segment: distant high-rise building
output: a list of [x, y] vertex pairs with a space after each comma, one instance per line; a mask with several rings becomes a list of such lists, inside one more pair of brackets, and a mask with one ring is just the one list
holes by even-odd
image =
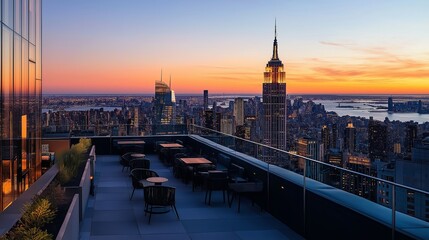
[[166, 83], [162, 81], [162, 73], [161, 75], [161, 80], [155, 82], [155, 96], [153, 104], [154, 110], [153, 130], [153, 134], [166, 133], [171, 133], [175, 132], [176, 116], [176, 103], [174, 91], [171, 88], [171, 78], [170, 81], [170, 86], [166, 84]]
[[331, 148], [338, 148], [338, 126], [335, 122], [332, 126], [331, 144]]
[[393, 110], [394, 104], [393, 106], [393, 101], [392, 97], [389, 97], [388, 100], [388, 112], [393, 112], [394, 108]]
[[320, 145], [317, 140], [312, 138], [305, 137], [303, 138], [299, 138], [297, 144], [297, 151], [298, 155], [299, 155], [310, 158], [316, 160], [321, 160], [321, 153], [320, 155], [321, 150]]
[[236, 98], [234, 102], [234, 107], [233, 114], [235, 121], [235, 126], [243, 126], [244, 124], [244, 102], [243, 98]]
[[[154, 112], [155, 116], [154, 123], [158, 125], [171, 124], [175, 124], [175, 108], [176, 108], [174, 91], [164, 82], [162, 82], [162, 74], [161, 76], [161, 80], [155, 82], [155, 91], [154, 108]], [[171, 80], [170, 83], [171, 86]]]
[[246, 131], [245, 138], [253, 141], [257, 141], [258, 140], [257, 135], [257, 118], [254, 116], [246, 116], [245, 120], [245, 124], [244, 124], [246, 128], [245, 131]]
[[371, 161], [373, 161], [377, 159], [382, 160], [386, 160], [387, 154], [387, 127], [384, 123], [377, 121], [373, 120], [372, 116], [369, 121], [368, 128], [368, 151]]
[[203, 92], [204, 96], [203, 94], [204, 99], [204, 103], [203, 107], [204, 105], [204, 110], [208, 110], [208, 90], [204, 90]]
[[214, 115], [214, 130], [219, 131], [221, 130], [221, 125], [222, 113], [218, 112], [217, 111]]
[[405, 149], [407, 153], [411, 153], [412, 148], [414, 145], [414, 141], [416, 140], [418, 127], [417, 123], [408, 123], [406, 124], [405, 143]]
[[138, 107], [134, 107], [133, 120], [134, 135], [139, 135], [139, 109]]
[[213, 110], [207, 110], [205, 111], [204, 112], [204, 127], [207, 128], [211, 129], [215, 129], [215, 112], [214, 114]]
[[348, 152], [352, 153], [355, 151], [356, 147], [356, 129], [350, 121], [344, 131], [344, 149], [350, 151]]
[[[320, 144], [316, 139], [304, 137], [305, 138], [299, 138], [297, 144], [297, 154], [311, 159], [317, 160], [321, 161], [323, 154], [323, 149]], [[306, 171], [307, 176], [311, 177], [315, 179], [319, 179], [320, 175], [320, 173], [321, 165], [311, 161], [307, 160], [307, 161], [303, 158], [299, 158], [298, 161], [298, 169], [303, 170], [304, 168], [305, 163], [307, 167], [307, 173]]]
[[[422, 139], [417, 141], [416, 140], [412, 150], [411, 160], [402, 160], [396, 161], [396, 176], [395, 181], [400, 184], [401, 184], [425, 191], [429, 191], [429, 175], [427, 174], [429, 171], [429, 136]], [[402, 212], [405, 212], [409, 215], [414, 216], [429, 221], [429, 196], [409, 189], [397, 188], [397, 209]]]
[[[237, 125], [239, 126], [236, 126], [235, 135], [236, 136], [240, 138], [246, 139], [244, 138], [246, 138], [245, 133], [245, 126], [241, 125]], [[236, 141], [240, 143], [242, 142], [240, 141]]]
[[233, 119], [229, 116], [223, 116], [220, 123], [220, 130], [223, 134], [224, 133], [232, 135], [234, 133], [233, 128]]
[[42, 85], [42, 16], [41, 0], [32, 1], [2, 1], [2, 16], [0, 20], [1, 30], [1, 43], [0, 108], [0, 157], [1, 161], [0, 168], [0, 212], [7, 207], [41, 176], [42, 172], [41, 163], [41, 133], [42, 125], [41, 121]]
[[[343, 172], [341, 178], [341, 185], [342, 189], [360, 196], [363, 196], [369, 199], [375, 200], [377, 186], [375, 180], [367, 178], [360, 178], [358, 175], [346, 172]], [[371, 165], [371, 160], [365, 155], [355, 154], [351, 154], [345, 156], [345, 168], [353, 171], [362, 173], [368, 175], [374, 175]]]
[[322, 128], [321, 132], [321, 136], [322, 142], [324, 146], [324, 152], [327, 153], [329, 148], [330, 148], [330, 130], [328, 126], [326, 125], [325, 124]]
[[263, 143], [276, 148], [286, 150], [286, 132], [287, 110], [286, 87], [284, 66], [278, 55], [278, 51], [276, 27], [275, 28], [275, 36], [273, 44], [273, 52], [271, 60], [267, 63], [264, 74], [263, 91]]

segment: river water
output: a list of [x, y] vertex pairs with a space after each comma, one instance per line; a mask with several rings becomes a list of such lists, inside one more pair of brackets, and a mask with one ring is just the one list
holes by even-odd
[[[315, 103], [320, 103], [324, 106], [326, 111], [332, 111], [336, 112], [340, 116], [347, 116], [345, 115], [354, 116], [358, 116], [362, 117], [367, 118], [373, 117], [374, 120], [384, 121], [386, 117], [391, 121], [395, 121], [395, 120], [403, 122], [412, 121], [420, 123], [429, 122], [429, 114], [407, 113], [388, 113], [386, 109], [377, 109], [375, 106], [387, 107], [387, 104], [373, 103], [369, 101], [363, 101], [343, 102], [336, 100], [314, 100]], [[349, 106], [354, 108], [344, 108], [338, 107], [339, 102], [341, 106]]]
[[[320, 103], [324, 106], [326, 111], [332, 111], [336, 112], [340, 116], [358, 116], [362, 117], [367, 118], [373, 117], [375, 120], [384, 121], [386, 117], [391, 121], [395, 121], [395, 120], [403, 122], [412, 121], [420, 123], [429, 122], [429, 114], [407, 113], [388, 113], [386, 109], [377, 109], [376, 106], [387, 107], [387, 105], [379, 102], [374, 102], [367, 99], [363, 100], [355, 99], [352, 102], [350, 101], [341, 102], [340, 100], [314, 100], [315, 103]], [[66, 111], [86, 111], [92, 109], [99, 109], [102, 107], [90, 106], [71, 106], [64, 109]], [[223, 107], [228, 107], [229, 101], [233, 101], [235, 98], [228, 98], [223, 101], [217, 102], [217, 105]], [[103, 107], [104, 111], [114, 111], [114, 109], [119, 109], [122, 107]], [[42, 109], [42, 112], [54, 111], [56, 111], [52, 109]], [[339, 103], [343, 107], [338, 107]], [[346, 107], [345, 109], [344, 106], [350, 106], [350, 108]]]
[[[87, 111], [92, 109], [97, 110], [101, 110], [99, 109], [103, 108], [103, 111], [110, 112], [108, 111], [113, 111], [116, 109], [122, 109], [122, 107], [106, 107], [88, 106], [71, 106], [64, 108], [64, 111]], [[42, 111], [42, 113], [46, 113], [46, 112], [50, 111], [54, 112], [59, 110], [54, 109], [50, 108], [52, 109], [43, 108]]]

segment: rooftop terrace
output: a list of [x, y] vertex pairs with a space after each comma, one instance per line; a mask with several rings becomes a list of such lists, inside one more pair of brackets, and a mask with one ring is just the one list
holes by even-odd
[[153, 215], [150, 225], [144, 213], [144, 207], [143, 190], [137, 189], [132, 200], [128, 200], [132, 191], [131, 181], [128, 171], [122, 171], [118, 155], [102, 155], [97, 157], [96, 170], [95, 195], [89, 200], [85, 217], [81, 223], [80, 238], [85, 239], [188, 239], [250, 239], [304, 239], [287, 226], [256, 205], [252, 206], [250, 199], [242, 199], [241, 210], [237, 212], [237, 200], [230, 209], [227, 203], [223, 203], [221, 192], [213, 192], [211, 206], [204, 204], [205, 191], [200, 190], [192, 191], [192, 184], [185, 184], [179, 179], [174, 177], [171, 168], [166, 167], [159, 159], [157, 154], [150, 154], [146, 157], [151, 160], [151, 169], [155, 170], [160, 176], [168, 178], [166, 185], [176, 187], [176, 204], [180, 219], [178, 221], [173, 211], [166, 214]]
[[[80, 231], [80, 239], [138, 239], [152, 237], [159, 239], [196, 239], [200, 238], [249, 239], [337, 239], [429, 239], [429, 223], [400, 211], [394, 207], [408, 202], [403, 196], [402, 192], [412, 193], [416, 196], [428, 197], [428, 193], [385, 180], [369, 176], [271, 148], [255, 143], [228, 136], [207, 134], [204, 128], [201, 132], [140, 136], [94, 136], [90, 137], [96, 153], [95, 194], [86, 205], [85, 199], [80, 228], [75, 230], [77, 240]], [[198, 190], [193, 193], [191, 184], [184, 184], [181, 180], [174, 177], [171, 167], [167, 167], [154, 152], [161, 141], [166, 142], [182, 142], [186, 149], [192, 156], [204, 156], [219, 166], [238, 166], [242, 168], [246, 179], [250, 182], [263, 183], [262, 193], [253, 195], [256, 205], [252, 206], [250, 199], [243, 199], [240, 213], [237, 212], [237, 200], [231, 209], [223, 202], [219, 192], [214, 193], [211, 207], [204, 203], [205, 191]], [[153, 216], [150, 224], [144, 214], [143, 190], [137, 189], [133, 200], [129, 200], [132, 189], [128, 171], [123, 171], [119, 161], [121, 148], [118, 142], [144, 142], [140, 148], [151, 161], [151, 169], [156, 171], [161, 176], [169, 179], [167, 184], [176, 188], [176, 205], [181, 219], [177, 220], [174, 212]], [[392, 208], [343, 190], [338, 186], [329, 182], [324, 182], [324, 177], [336, 172], [348, 177], [353, 176], [360, 182], [370, 180], [377, 183], [381, 190], [388, 188], [393, 191], [389, 198]], [[51, 151], [58, 152], [78, 142], [80, 137], [43, 139], [43, 143], [49, 145]], [[307, 161], [308, 171], [297, 172], [278, 160], [298, 157]], [[7, 224], [9, 228], [16, 222], [19, 211], [18, 204], [13, 204], [0, 215], [0, 223], [5, 223], [4, 219], [15, 219]], [[267, 153], [277, 155], [275, 164], [261, 160]], [[0, 230], [7, 231], [7, 226], [0, 225]], [[32, 185], [23, 195], [31, 192]], [[89, 195], [89, 184], [85, 191]], [[24, 202], [19, 199], [13, 203]], [[71, 226], [80, 226], [76, 223]]]

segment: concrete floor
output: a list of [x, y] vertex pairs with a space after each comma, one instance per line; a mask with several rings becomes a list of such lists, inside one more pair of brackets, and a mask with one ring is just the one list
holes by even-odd
[[95, 182], [96, 187], [95, 196], [90, 198], [84, 219], [81, 223], [80, 230], [80, 239], [104, 240], [113, 239], [117, 240], [152, 239], [162, 240], [167, 239], [189, 239], [200, 240], [220, 239], [224, 240], [235, 239], [251, 240], [268, 239], [304, 239], [302, 237], [266, 212], [260, 210], [257, 205], [253, 206], [249, 200], [242, 198], [241, 210], [238, 214], [236, 202], [230, 209], [223, 201], [221, 192], [213, 192], [211, 206], [204, 204], [205, 191], [198, 190], [193, 193], [191, 184], [185, 184], [179, 179], [174, 178], [171, 170], [163, 165], [159, 160], [157, 155], [150, 155], [146, 156], [151, 160], [151, 169], [156, 171], [161, 176], [170, 179], [165, 185], [176, 187], [176, 204], [180, 219], [179, 221], [173, 210], [166, 214], [152, 215], [151, 224], [148, 224], [148, 217], [144, 213], [143, 189], [137, 189], [132, 200], [128, 199], [132, 191], [131, 180], [128, 176], [128, 171], [121, 172], [122, 168], [119, 162], [119, 156], [115, 155], [97, 156]]

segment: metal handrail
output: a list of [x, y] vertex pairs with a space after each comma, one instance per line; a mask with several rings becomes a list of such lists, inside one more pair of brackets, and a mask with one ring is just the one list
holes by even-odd
[[[280, 149], [260, 143], [256, 142], [229, 134], [224, 133], [216, 130], [193, 124], [185, 125], [187, 124], [175, 124], [175, 126], [187, 126], [187, 130], [192, 130], [188, 127], [200, 128], [198, 129], [206, 130], [225, 136], [231, 137], [246, 142], [270, 149], [276, 151], [287, 154], [291, 156], [298, 157], [302, 159], [329, 167], [342, 171], [352, 174], [359, 175], [363, 177], [371, 178], [371, 179], [389, 184], [398, 187], [407, 189], [416, 192], [429, 195], [429, 192], [419, 189], [397, 183], [387, 180], [365, 174], [348, 169], [344, 168], [328, 163], [313, 159], [293, 153]], [[112, 126], [113, 124], [99, 124], [98, 126], [104, 126]], [[96, 126], [98, 125], [80, 125], [78, 126]], [[132, 124], [115, 124], [116, 125], [134, 125]], [[54, 125], [57, 126], [71, 126], [69, 125]], [[149, 124], [146, 126], [153, 126], [153, 124]], [[96, 136], [90, 136], [93, 137], [98, 137]]]
[[223, 133], [219, 131], [208, 128], [193, 124], [190, 124], [194, 127], [200, 128], [204, 130], [209, 130], [216, 133], [230, 137], [231, 137], [245, 141], [249, 143], [255, 144], [264, 147], [277, 151], [293, 156], [297, 157], [313, 162], [320, 164], [337, 169], [343, 171], [353, 174], [359, 175], [379, 181], [387, 183], [393, 185], [397, 187], [405, 188], [420, 193], [429, 195], [429, 192], [419, 189], [404, 185], [400, 184], [387, 180], [372, 176], [362, 173], [351, 170], [320, 161], [296, 154], [283, 150], [275, 148], [270, 146], [245, 139], [229, 134]]

